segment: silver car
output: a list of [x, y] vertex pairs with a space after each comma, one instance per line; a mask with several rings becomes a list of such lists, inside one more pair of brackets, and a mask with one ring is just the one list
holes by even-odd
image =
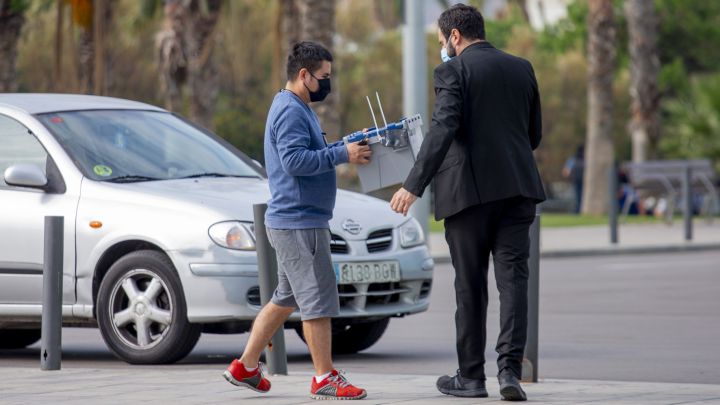
[[[269, 200], [268, 184], [261, 166], [217, 136], [163, 109], [133, 101], [95, 96], [45, 94], [0, 94], [0, 207], [0, 348], [21, 348], [38, 341], [40, 332], [44, 215], [64, 216], [63, 319], [65, 326], [98, 326], [109, 349], [128, 363], [172, 363], [186, 356], [194, 347], [201, 333], [246, 333], [260, 308], [252, 206]], [[333, 259], [341, 302], [341, 315], [333, 320], [334, 352], [356, 352], [372, 346], [386, 330], [389, 319], [427, 310], [434, 266], [417, 220], [392, 213], [386, 202], [361, 194], [340, 190], [331, 226]], [[298, 313], [293, 315], [285, 327], [299, 329]]]

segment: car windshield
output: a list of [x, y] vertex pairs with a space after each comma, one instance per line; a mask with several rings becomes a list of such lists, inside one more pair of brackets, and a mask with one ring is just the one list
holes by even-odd
[[91, 110], [42, 114], [37, 117], [54, 135], [85, 175], [95, 180], [117, 182], [133, 182], [204, 177], [261, 177], [247, 158], [242, 158], [208, 134], [170, 113], [134, 110]]

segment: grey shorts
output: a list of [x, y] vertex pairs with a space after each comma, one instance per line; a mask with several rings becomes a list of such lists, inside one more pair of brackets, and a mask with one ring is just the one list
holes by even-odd
[[278, 266], [278, 284], [271, 301], [278, 306], [299, 308], [302, 321], [337, 316], [339, 312], [339, 301], [336, 278], [331, 258], [330, 243], [330, 231], [326, 229], [307, 229], [287, 230], [266, 228], [269, 241], [276, 251]]

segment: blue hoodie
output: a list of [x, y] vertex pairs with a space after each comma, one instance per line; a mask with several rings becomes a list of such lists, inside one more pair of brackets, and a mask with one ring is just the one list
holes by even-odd
[[317, 116], [311, 108], [292, 92], [283, 90], [276, 95], [270, 108], [265, 128], [264, 149], [265, 160], [271, 194], [265, 219], [268, 227], [276, 229], [296, 229], [329, 228], [329, 221], [332, 217], [337, 190], [336, 181], [335, 166], [349, 162], [348, 153], [343, 141], [327, 145]]

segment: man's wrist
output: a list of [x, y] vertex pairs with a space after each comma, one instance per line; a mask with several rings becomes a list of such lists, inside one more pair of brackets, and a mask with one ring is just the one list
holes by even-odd
[[333, 149], [335, 149], [335, 153], [337, 164], [340, 164], [349, 163], [349, 155], [347, 147], [345, 143], [343, 143], [338, 145]]
[[406, 183], [402, 185], [402, 188], [417, 198], [421, 198], [421, 197], [423, 193], [424, 189], [418, 190], [415, 189]]

